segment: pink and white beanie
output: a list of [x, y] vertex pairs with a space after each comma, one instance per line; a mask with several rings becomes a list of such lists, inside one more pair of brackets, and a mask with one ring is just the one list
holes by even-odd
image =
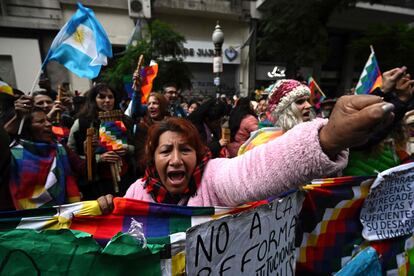
[[305, 96], [310, 96], [310, 91], [309, 87], [303, 84], [298, 81], [291, 79], [284, 79], [276, 82], [271, 89], [270, 93], [268, 97], [268, 109], [272, 114], [279, 115], [288, 107], [295, 101], [299, 98]]

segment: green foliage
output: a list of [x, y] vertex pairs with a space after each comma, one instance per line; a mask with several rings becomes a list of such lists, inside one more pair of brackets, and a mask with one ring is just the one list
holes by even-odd
[[113, 67], [107, 69], [102, 75], [102, 79], [117, 90], [122, 91], [124, 83], [125, 76], [130, 76], [136, 68], [138, 59], [141, 54], [143, 55], [146, 67], [151, 59], [156, 61], [159, 66], [158, 76], [154, 81], [153, 90], [156, 91], [160, 90], [163, 84], [167, 82], [175, 82], [180, 87], [185, 89], [191, 87], [191, 73], [188, 67], [183, 61], [181, 57], [183, 53], [183, 44], [185, 40], [184, 36], [176, 32], [167, 24], [158, 20], [154, 20], [148, 24], [147, 28], [143, 28], [143, 39], [137, 41], [136, 45], [128, 47], [123, 56], [118, 59]]
[[414, 69], [414, 29], [405, 24], [395, 24], [393, 25], [378, 25], [370, 27], [366, 32], [363, 37], [353, 42], [352, 46], [356, 53], [357, 60], [361, 61], [357, 64], [362, 68], [370, 53], [369, 45], [373, 45], [379, 65], [382, 72], [386, 71], [395, 67], [399, 67], [405, 64], [412, 73]]
[[173, 58], [177, 58], [183, 54], [183, 44], [185, 41], [185, 37], [180, 34], [176, 32], [166, 23], [162, 22], [158, 20], [154, 20], [150, 26], [152, 54], [153, 54], [152, 58], [160, 58], [172, 56]]

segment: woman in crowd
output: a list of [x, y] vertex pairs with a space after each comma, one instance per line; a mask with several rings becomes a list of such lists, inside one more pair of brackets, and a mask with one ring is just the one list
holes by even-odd
[[315, 117], [311, 110], [309, 102], [310, 91], [308, 87], [298, 81], [290, 79], [285, 79], [278, 81], [267, 89], [269, 91], [268, 104], [268, 111], [271, 117], [271, 121], [275, 123], [275, 127], [266, 128], [257, 132], [244, 144], [240, 146], [238, 154], [240, 155], [257, 146], [279, 137], [287, 131], [300, 123], [310, 121]]
[[[145, 176], [133, 183], [124, 197], [155, 202], [194, 206], [236, 206], [246, 202], [263, 199], [288, 191], [323, 175], [338, 172], [346, 166], [348, 152], [346, 148], [363, 143], [370, 137], [372, 130], [379, 126], [391, 122], [393, 105], [384, 103], [380, 97], [366, 95], [364, 96], [345, 96], [338, 101], [330, 120], [317, 119], [297, 126], [288, 131], [281, 137], [254, 149], [244, 155], [229, 159], [225, 158], [210, 159], [209, 151], [201, 142], [197, 129], [185, 120], [172, 118], [153, 126], [150, 130], [146, 150], [149, 162]], [[112, 196], [108, 195], [97, 199], [104, 213], [112, 209]]]
[[[69, 135], [69, 131], [72, 126], [74, 121], [72, 116], [70, 115], [70, 111], [73, 109], [72, 104], [72, 98], [62, 94], [61, 101], [55, 100], [54, 102], [46, 91], [35, 91], [32, 95], [33, 99], [33, 103], [35, 107], [42, 109], [45, 111], [50, 122], [52, 122], [54, 126], [52, 128], [54, 135], [62, 142], [66, 142]], [[58, 121], [57, 119], [58, 113], [60, 116]]]
[[145, 142], [147, 138], [148, 128], [154, 124], [159, 122], [163, 120], [169, 116], [168, 102], [163, 94], [153, 92], [149, 94], [147, 101], [147, 111], [145, 116], [143, 117], [138, 125], [138, 128], [135, 134], [136, 144], [136, 153], [137, 173], [136, 171], [138, 177], [143, 176], [145, 169], [146, 165], [145, 158]]
[[248, 98], [240, 98], [236, 106], [233, 110], [230, 115], [229, 121], [230, 135], [230, 142], [227, 146], [228, 154], [230, 158], [237, 156], [238, 151], [241, 145], [250, 137], [250, 133], [258, 129], [258, 120], [254, 111]]
[[22, 131], [21, 137], [13, 142], [6, 155], [9, 159], [9, 165], [7, 169], [2, 171], [1, 182], [1, 202], [0, 207], [2, 210], [9, 209], [25, 209], [58, 205], [79, 201], [80, 196], [76, 181], [71, 166], [72, 164], [79, 168], [80, 164], [80, 160], [69, 154], [62, 144], [55, 142], [50, 123], [44, 110], [35, 107], [31, 112], [26, 112], [29, 107], [16, 104], [16, 113], [23, 111], [28, 115]]
[[200, 106], [196, 111], [192, 112], [188, 118], [196, 127], [200, 135], [203, 142], [207, 145], [210, 150], [212, 154], [213, 158], [219, 157], [221, 149], [226, 146], [229, 142], [228, 140], [221, 137], [221, 125], [223, 118], [227, 115], [226, 110], [227, 107], [225, 103], [220, 100], [213, 99], [209, 99]]
[[310, 92], [309, 88], [305, 85], [295, 80], [288, 79], [286, 80], [280, 80], [275, 83], [269, 95], [268, 104], [268, 108], [275, 123], [275, 125], [281, 127], [283, 131], [287, 131], [302, 122], [306, 122], [311, 120], [315, 117], [311, 110], [311, 106], [309, 102]]
[[163, 119], [169, 115], [168, 108], [168, 103], [166, 99], [162, 94], [154, 92], [153, 92], [149, 94], [147, 101], [147, 112], [143, 119], [141, 121], [142, 125], [143, 125], [148, 128], [155, 123], [162, 121]]
[[[59, 101], [53, 101], [52, 99], [46, 91], [35, 91], [31, 96], [23, 95], [15, 101], [20, 105], [34, 106], [45, 111], [50, 122], [54, 122], [59, 111], [62, 116], [65, 111], [66, 115], [61, 117], [62, 119], [59, 125], [63, 126], [66, 130], [66, 132], [58, 137], [63, 138], [67, 138], [69, 132], [69, 128], [73, 125], [73, 120], [71, 116], [66, 112], [69, 110], [72, 103], [70, 98], [66, 97], [63, 97], [61, 102]], [[14, 116], [4, 124], [4, 126], [9, 135], [15, 136], [17, 134], [20, 122], [23, 118], [19, 118], [18, 114], [14, 114]], [[55, 133], [55, 135], [59, 135], [61, 133]]]
[[[101, 195], [109, 193], [114, 193], [113, 183], [110, 165], [114, 163], [122, 162], [120, 174], [121, 181], [119, 184], [120, 194], [124, 193], [132, 182], [135, 176], [133, 169], [129, 170], [127, 169], [135, 167], [133, 157], [135, 149], [133, 139], [127, 129], [128, 140], [127, 144], [124, 148], [114, 151], [104, 151], [101, 147], [97, 147], [98, 152], [95, 153], [96, 167], [93, 174], [95, 183], [89, 183], [84, 179], [79, 179], [79, 186], [85, 199], [95, 199]], [[86, 140], [86, 133], [88, 128], [93, 127], [95, 131], [94, 145], [98, 145], [98, 135], [101, 122], [98, 115], [100, 111], [112, 111], [117, 104], [117, 101], [114, 92], [105, 84], [101, 84], [96, 85], [89, 90], [86, 95], [86, 102], [76, 119], [70, 131], [68, 146], [81, 156], [85, 156], [84, 147], [84, 143]], [[126, 118], [122, 118], [128, 129], [129, 125]]]
[[267, 110], [267, 99], [263, 97], [261, 97], [258, 101], [258, 103], [256, 109], [256, 114], [258, 115], [266, 112]]
[[200, 106], [199, 102], [195, 100], [191, 100], [189, 103], [188, 114], [189, 115], [195, 111]]

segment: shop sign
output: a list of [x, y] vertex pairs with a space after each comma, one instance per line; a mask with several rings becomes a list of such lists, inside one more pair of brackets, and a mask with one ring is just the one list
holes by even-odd
[[[215, 54], [213, 42], [209, 41], [194, 41], [188, 40], [184, 45], [184, 58], [183, 56], [185, 62], [204, 63], [213, 63], [214, 54]], [[222, 48], [223, 58], [223, 64], [240, 64], [240, 55], [239, 50], [231, 46], [224, 43]]]

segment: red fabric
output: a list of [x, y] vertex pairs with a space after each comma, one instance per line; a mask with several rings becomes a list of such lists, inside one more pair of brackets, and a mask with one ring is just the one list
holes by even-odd
[[146, 104], [147, 99], [152, 90], [152, 87], [153, 81], [157, 75], [158, 71], [158, 64], [156, 64], [145, 68], [143, 74], [142, 78], [141, 91], [142, 94], [141, 101], [142, 104]]

